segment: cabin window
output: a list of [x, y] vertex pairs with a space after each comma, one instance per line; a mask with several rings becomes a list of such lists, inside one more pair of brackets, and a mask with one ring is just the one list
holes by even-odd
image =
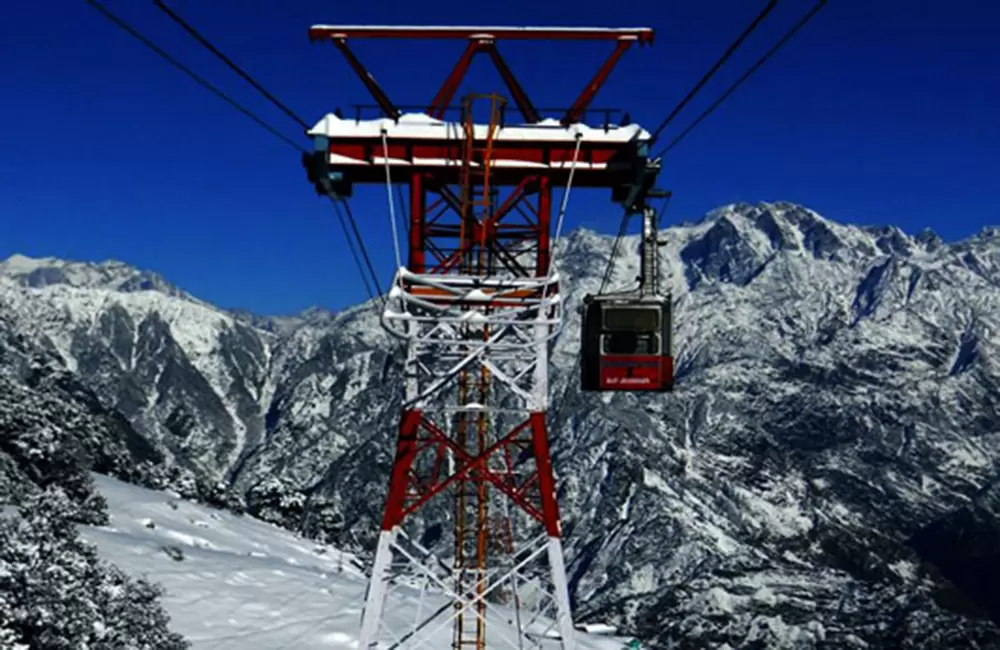
[[625, 332], [629, 331], [639, 333], [648, 332], [659, 332], [659, 309], [637, 308], [604, 308], [604, 329], [613, 332]]
[[610, 355], [660, 355], [660, 334], [638, 334], [628, 331], [605, 334], [602, 337], [602, 353]]

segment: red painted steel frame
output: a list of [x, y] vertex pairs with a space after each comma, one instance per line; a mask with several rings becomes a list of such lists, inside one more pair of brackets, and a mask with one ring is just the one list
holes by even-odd
[[571, 124], [581, 120], [585, 110], [593, 100], [599, 90], [606, 81], [614, 67], [624, 53], [631, 46], [632, 40], [619, 40], [615, 49], [581, 94], [560, 122], [565, 125]]
[[474, 57], [481, 52], [486, 52], [490, 57], [527, 123], [536, 123], [540, 121], [539, 114], [497, 49], [494, 41], [488, 40], [472, 39], [427, 110], [427, 114], [438, 119], [443, 119], [447, 108], [451, 102]]
[[343, 54], [354, 71], [386, 115], [394, 119], [399, 118], [400, 112], [377, 83], [372, 75], [357, 58], [348, 46], [344, 38], [333, 39], [334, 46]]
[[[461, 229], [461, 202], [449, 187], [431, 174], [412, 173], [410, 183], [409, 269], [415, 273], [443, 274], [454, 271], [468, 247], [477, 242], [485, 241], [488, 249], [496, 255], [500, 266], [517, 275], [525, 277], [547, 275], [550, 261], [550, 227], [553, 185], [547, 176], [524, 176], [520, 183], [512, 189], [485, 223], [466, 223], [465, 227], [470, 230], [464, 242], [459, 241]], [[526, 243], [535, 245], [536, 252], [534, 268], [526, 268], [516, 262], [516, 251]], [[428, 191], [438, 194], [437, 200], [427, 204]], [[527, 199], [534, 195], [538, 196], [537, 207], [531, 206]], [[523, 218], [518, 222], [511, 222], [511, 217], [516, 213]], [[449, 215], [454, 218], [450, 221], [445, 219]]]
[[[559, 536], [560, 527], [554, 477], [549, 451], [545, 414], [541, 412], [529, 413], [528, 417], [480, 453], [474, 454], [456, 444], [448, 434], [420, 410], [406, 409], [402, 415], [382, 527], [382, 531], [390, 531], [431, 499], [457, 482], [486, 482], [509, 497], [518, 508], [542, 524], [549, 536]], [[461, 242], [458, 222], [444, 222], [445, 214], [459, 218], [460, 202], [447, 186], [437, 183], [431, 174], [415, 173], [410, 177], [409, 270], [415, 273], [448, 273], [460, 263], [463, 248], [485, 238], [488, 247], [496, 253], [500, 265], [521, 276], [545, 276], [549, 271], [552, 186], [546, 177], [524, 178], [501, 203], [484, 225], [475, 224], [473, 234]], [[535, 470], [520, 480], [512, 473], [489, 470], [489, 459], [501, 454], [508, 459], [518, 458], [529, 449], [535, 460]], [[511, 247], [525, 242], [536, 243], [534, 269], [517, 266]], [[443, 471], [449, 449], [456, 460], [454, 473]], [[430, 471], [417, 473], [418, 459], [427, 454]], [[505, 223], [516, 211], [525, 217], [525, 223]], [[531, 207], [526, 198], [538, 194], [537, 207]], [[439, 194], [436, 201], [428, 203], [428, 192]]]
[[646, 27], [624, 28], [575, 27], [521, 27], [499, 26], [368, 26], [346, 25], [315, 25], [309, 29], [309, 40], [334, 38], [463, 39], [486, 36], [496, 40], [616, 40], [623, 37], [634, 38], [644, 45], [654, 43], [654, 29]]
[[613, 40], [618, 42], [615, 49], [561, 120], [564, 125], [579, 121], [621, 57], [634, 41], [642, 45], [651, 45], [655, 35], [651, 28], [498, 27], [390, 26], [334, 26], [318, 25], [309, 29], [310, 40], [330, 39], [342, 51], [352, 67], [384, 112], [394, 119], [400, 114], [370, 74], [347, 47], [346, 40], [352, 38], [472, 39], [470, 43], [441, 87], [427, 112], [432, 116], [441, 119], [465, 75], [474, 56], [481, 51], [487, 52], [511, 93], [512, 97], [528, 123], [537, 123], [540, 117], [527, 95], [496, 49], [495, 40]]
[[[533, 413], [482, 452], [474, 455], [458, 445], [422, 411], [407, 408], [402, 415], [382, 528], [388, 532], [432, 498], [459, 481], [487, 482], [506, 495], [523, 511], [541, 523], [550, 536], [559, 536], [559, 515], [544, 412]], [[462, 207], [460, 199], [447, 185], [455, 181], [442, 170], [414, 170], [409, 174], [410, 206], [408, 269], [416, 274], [446, 274], [455, 271], [470, 246], [482, 241], [499, 263], [518, 276], [546, 276], [551, 261], [550, 238], [553, 187], [562, 180], [550, 170], [540, 175], [511, 170], [512, 176], [497, 176], [494, 184], [513, 188], [484, 223], [467, 222], [464, 228], [472, 230], [462, 239]], [[458, 28], [356, 27], [321, 26], [310, 29], [310, 39], [331, 38], [344, 55], [384, 111], [395, 118], [396, 108], [346, 46], [347, 38], [467, 38], [471, 41], [436, 94], [427, 113], [442, 120], [476, 54], [487, 52], [528, 122], [539, 122], [538, 112], [498, 52], [495, 41], [499, 39], [572, 39], [617, 41], [617, 47], [564, 116], [563, 123], [578, 121], [619, 59], [633, 42], [652, 43], [652, 29], [601, 30], [546, 28]], [[519, 483], [513, 474], [490, 471], [488, 460], [497, 454], [517, 458], [529, 449], [535, 460], [535, 470]], [[540, 161], [556, 157], [553, 143], [517, 144], [521, 155]], [[610, 186], [618, 182], [619, 171], [589, 170], [596, 185]], [[417, 144], [392, 144], [384, 154], [396, 157], [412, 156]], [[534, 268], [525, 268], [515, 259], [526, 243], [534, 247]], [[331, 142], [331, 152], [352, 155], [353, 149], [372, 145], [359, 140], [357, 144]], [[441, 472], [449, 450], [457, 461], [454, 473]], [[429, 471], [417, 474], [418, 456], [429, 454]], [[436, 150], [422, 153], [433, 158], [440, 153], [441, 143], [426, 144]], [[382, 177], [355, 176], [357, 182], [382, 182]], [[593, 159], [597, 153], [588, 145], [584, 158]], [[524, 218], [520, 223], [511, 221], [516, 212]], [[536, 194], [538, 202], [533, 207], [527, 199]], [[436, 200], [428, 202], [429, 193], [437, 194]], [[613, 156], [615, 151], [604, 151], [601, 156]], [[503, 146], [495, 152], [503, 158]]]
[[[460, 164], [425, 163], [418, 159], [461, 161], [463, 144], [456, 140], [389, 139], [388, 147], [384, 147], [379, 135], [365, 137], [337, 136], [329, 139], [328, 154], [354, 159], [357, 163], [332, 163], [336, 167], [348, 171], [353, 182], [376, 184], [386, 182], [384, 165], [373, 160], [384, 157], [407, 162], [392, 169], [395, 176], [397, 168], [404, 174], [413, 171], [423, 172], [446, 184], [459, 184], [461, 176]], [[576, 144], [566, 139], [532, 142], [511, 140], [494, 142], [492, 160], [524, 163], [514, 166], [496, 166], [491, 171], [491, 185], [517, 186], [528, 175], [540, 174], [538, 164], [557, 164], [543, 171], [555, 185], [564, 186], [568, 181], [571, 164], [576, 152]], [[631, 161], [635, 146], [629, 142], [584, 142], [580, 145], [578, 161], [585, 163], [604, 163], [612, 168], [579, 166], [574, 172], [574, 187], [611, 188], [629, 184], [634, 178]]]
[[[548, 445], [544, 413], [532, 413], [523, 421], [481, 453], [476, 456], [455, 443], [450, 436], [418, 410], [406, 410], [401, 420], [396, 452], [381, 530], [388, 531], [402, 524], [405, 518], [418, 510], [431, 499], [459, 481], [486, 481], [510, 498], [519, 508], [542, 524], [550, 536], [559, 536], [559, 513], [555, 495], [555, 485]], [[536, 471], [519, 482], [512, 473], [491, 471], [488, 467], [490, 457], [501, 453], [510, 458], [521, 453], [530, 448], [536, 460]], [[430, 477], [423, 477], [414, 472], [415, 461], [422, 452], [431, 452], [434, 456], [434, 468]], [[456, 457], [456, 472], [444, 477], [441, 470], [449, 449]]]

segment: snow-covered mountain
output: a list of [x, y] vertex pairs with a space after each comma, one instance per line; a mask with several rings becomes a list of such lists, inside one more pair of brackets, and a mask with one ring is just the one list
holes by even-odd
[[100, 264], [60, 260], [56, 258], [47, 258], [35, 259], [20, 255], [14, 255], [0, 263], [0, 274], [25, 286], [34, 287], [42, 287], [54, 285], [65, 285], [90, 288], [104, 288], [121, 292], [131, 292], [152, 290], [171, 296], [193, 299], [189, 294], [168, 282], [158, 273], [140, 270], [118, 261], [107, 261]]
[[[895, 228], [866, 228], [834, 223], [799, 205], [776, 203], [722, 207], [699, 221], [668, 228], [663, 268], [675, 296], [677, 392], [658, 396], [581, 394], [577, 388], [578, 305], [583, 294], [597, 290], [613, 240], [582, 229], [558, 242], [556, 258], [569, 291], [568, 324], [553, 353], [552, 446], [560, 479], [573, 593], [579, 617], [616, 622], [668, 648], [729, 644], [735, 647], [965, 647], [1000, 642], [996, 627], [979, 619], [1000, 616], [1000, 595], [980, 578], [1000, 571], [996, 550], [1000, 445], [1000, 233], [991, 228], [965, 241], [947, 245], [929, 231], [912, 238]], [[399, 404], [398, 366], [371, 304], [341, 312], [276, 320], [231, 312], [203, 303], [156, 276], [114, 262], [97, 265], [15, 257], [0, 265], [0, 306], [14, 330], [54, 352], [109, 406], [115, 407], [163, 454], [207, 476], [229, 481], [273, 520], [346, 544], [356, 537], [365, 544], [379, 519]], [[627, 238], [612, 283], [629, 284], [638, 273], [635, 238]]]

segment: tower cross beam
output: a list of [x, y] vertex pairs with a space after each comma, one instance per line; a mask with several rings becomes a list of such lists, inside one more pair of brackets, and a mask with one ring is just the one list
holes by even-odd
[[442, 492], [456, 482], [464, 480], [473, 475], [485, 479], [507, 495], [540, 523], [544, 523], [544, 515], [541, 509], [527, 499], [524, 492], [537, 481], [533, 472], [523, 485], [509, 484], [512, 478], [509, 473], [502, 477], [484, 468], [488, 461], [499, 453], [509, 454], [509, 448], [517, 443], [516, 438], [532, 425], [528, 418], [485, 450], [477, 454], [472, 454], [455, 444], [451, 437], [441, 430], [430, 420], [422, 418], [421, 424], [441, 446], [453, 452], [459, 460], [460, 468], [455, 472], [418, 492], [415, 501], [403, 508], [399, 518], [404, 518], [418, 510], [431, 499]]
[[[493, 251], [503, 258], [504, 266], [522, 275], [527, 274], [526, 268], [516, 260], [509, 249], [509, 245], [538, 240], [538, 224], [518, 224], [505, 228], [499, 223], [529, 198], [528, 187], [539, 183], [539, 177], [526, 177], [504, 198], [503, 202], [486, 219], [484, 223], [473, 221], [466, 226], [473, 231], [465, 241], [461, 241], [456, 249], [439, 262], [439, 271], [445, 273], [453, 271], [477, 243], [486, 240], [490, 245]], [[460, 226], [456, 224], [430, 226], [425, 232], [425, 236], [439, 238], [458, 238]], [[461, 200], [446, 186], [438, 189], [447, 205], [461, 218]]]

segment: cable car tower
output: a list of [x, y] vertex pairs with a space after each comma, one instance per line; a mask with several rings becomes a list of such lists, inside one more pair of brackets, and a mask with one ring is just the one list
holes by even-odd
[[[606, 188], [626, 209], [642, 212], [660, 166], [647, 158], [650, 133], [634, 124], [614, 124], [608, 114], [600, 124], [584, 125], [592, 100], [623, 53], [634, 44], [652, 44], [650, 28], [416, 27], [314, 26], [310, 40], [328, 40], [341, 51], [377, 103], [378, 115], [368, 120], [359, 106], [353, 115], [329, 114], [310, 130], [316, 150], [303, 159], [316, 190], [338, 201], [351, 196], [355, 183], [386, 185], [393, 233], [406, 232], [405, 250], [396, 242], [397, 269], [382, 315], [382, 325], [405, 346], [403, 404], [388, 489], [361, 626], [361, 648], [499, 649], [576, 648], [562, 544], [556, 484], [547, 434], [549, 348], [561, 327], [563, 301], [551, 241], [559, 235], [571, 190], [575, 187]], [[526, 39], [612, 41], [616, 48], [569, 108], [553, 112], [536, 108], [499, 54], [497, 41]], [[428, 107], [401, 107], [392, 102], [347, 44], [363, 38], [462, 39], [468, 45]], [[485, 52], [495, 65], [521, 118], [515, 121], [505, 98], [496, 93], [468, 96], [451, 106], [463, 77], [476, 54]], [[420, 607], [416, 619], [386, 605], [389, 591]], [[392, 189], [402, 183], [410, 190], [406, 209], [395, 204]], [[553, 194], [559, 188], [563, 196], [554, 210]], [[396, 222], [402, 212], [408, 213], [401, 229]]]

